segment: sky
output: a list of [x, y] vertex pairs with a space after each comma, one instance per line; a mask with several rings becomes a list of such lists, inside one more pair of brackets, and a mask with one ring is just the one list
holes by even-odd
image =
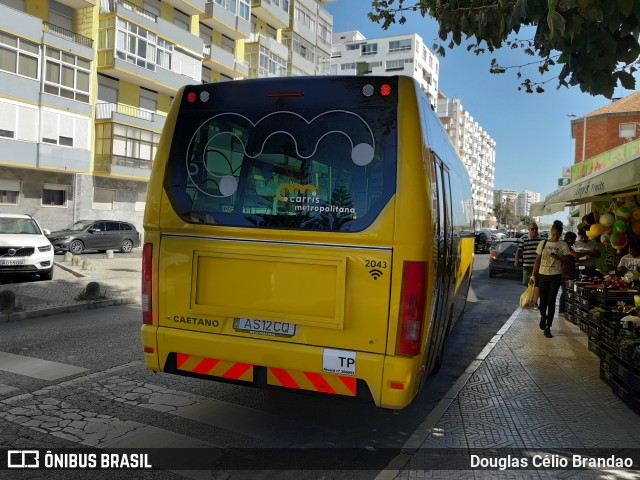
[[[530, 62], [536, 59], [516, 50], [504, 49], [478, 56], [461, 46], [449, 50], [445, 45], [446, 57], [440, 57], [439, 91], [447, 97], [460, 99], [462, 106], [496, 142], [495, 189], [530, 190], [541, 193], [541, 199], [558, 188], [558, 180], [562, 175], [562, 168], [573, 164], [575, 146], [571, 134], [569, 113], [580, 117], [612, 102], [608, 98], [582, 93], [578, 87], [556, 89], [557, 81], [552, 80], [544, 86], [545, 92], [540, 94], [518, 91], [519, 82], [514, 71], [496, 75], [489, 73], [490, 60], [496, 56], [501, 65], [518, 65]], [[405, 14], [407, 21], [404, 25], [393, 25], [387, 31], [366, 16], [371, 9], [371, 0], [334, 0], [324, 5], [333, 16], [333, 33], [358, 29], [367, 38], [416, 33], [433, 52], [432, 46], [437, 39], [437, 23], [416, 13]], [[621, 97], [633, 93], [617, 87], [614, 97]], [[530, 74], [533, 81], [538, 78], [534, 70], [522, 70], [523, 78]], [[556, 75], [546, 74], [545, 79]]]

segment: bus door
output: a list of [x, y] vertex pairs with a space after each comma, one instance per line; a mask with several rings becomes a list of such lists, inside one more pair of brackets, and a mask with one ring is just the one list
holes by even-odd
[[433, 162], [432, 181], [437, 205], [434, 211], [434, 254], [436, 278], [433, 296], [434, 301], [430, 321], [434, 326], [430, 339], [428, 365], [427, 371], [438, 368], [441, 361], [440, 353], [446, 332], [449, 314], [449, 290], [452, 264], [451, 257], [452, 224], [451, 219], [449, 177], [448, 169], [432, 151]]

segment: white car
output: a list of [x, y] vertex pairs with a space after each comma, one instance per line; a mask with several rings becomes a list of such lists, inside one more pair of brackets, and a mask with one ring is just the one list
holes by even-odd
[[4, 280], [13, 275], [38, 275], [40, 279], [51, 280], [53, 272], [54, 250], [46, 236], [51, 232], [41, 228], [37, 221], [29, 215], [17, 214], [0, 214], [0, 279]]

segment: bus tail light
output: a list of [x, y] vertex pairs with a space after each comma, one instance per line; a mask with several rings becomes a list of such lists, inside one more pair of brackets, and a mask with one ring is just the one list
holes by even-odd
[[397, 353], [401, 355], [414, 356], [420, 353], [420, 342], [423, 328], [426, 297], [427, 267], [427, 262], [409, 262], [405, 261], [403, 267], [403, 273], [400, 304], [400, 335], [397, 349]]
[[142, 314], [142, 318], [143, 324], [151, 325], [153, 321], [152, 310], [152, 270], [153, 248], [153, 243], [147, 243], [143, 245], [142, 264], [142, 279], [141, 292]]

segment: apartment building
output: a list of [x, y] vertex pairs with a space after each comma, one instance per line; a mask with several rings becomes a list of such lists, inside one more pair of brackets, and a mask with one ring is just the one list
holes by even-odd
[[459, 99], [446, 97], [440, 93], [436, 105], [436, 111], [470, 176], [474, 205], [476, 225], [484, 227], [490, 226], [494, 200], [493, 195], [493, 189], [495, 181], [495, 149], [496, 143], [477, 121], [463, 107]]
[[30, 213], [46, 228], [57, 230], [79, 219], [128, 219], [141, 229], [148, 179], [165, 118], [178, 88], [186, 84], [236, 80], [252, 77], [313, 74], [327, 69], [333, 20], [321, 0], [98, 0], [0, 0], [0, 212]]
[[499, 205], [504, 202], [509, 201], [513, 202], [514, 206], [518, 193], [516, 190], [508, 189], [497, 189], [499, 190], [494, 190], [493, 195], [493, 205]]
[[524, 190], [517, 195], [515, 206], [515, 210], [516, 216], [530, 216], [530, 211], [531, 205], [540, 201], [540, 193], [528, 190]]
[[435, 107], [438, 93], [439, 60], [426, 46], [420, 36], [416, 34], [407, 34], [367, 39], [358, 30], [333, 34], [331, 56], [331, 75], [380, 75], [384, 76], [403, 75], [412, 77], [416, 80], [431, 102]]

